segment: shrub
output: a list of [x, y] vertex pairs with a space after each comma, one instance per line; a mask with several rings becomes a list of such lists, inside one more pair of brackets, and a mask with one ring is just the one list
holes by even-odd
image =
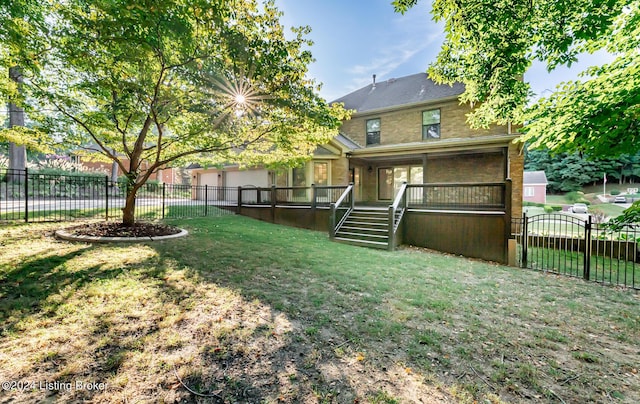
[[610, 194], [613, 196], [620, 195], [621, 191], [617, 190], [613, 190], [609, 192], [611, 193]]
[[586, 198], [584, 198], [584, 193], [581, 191], [573, 191], [565, 194], [565, 198], [568, 202], [573, 203], [585, 203], [582, 201]]
[[552, 213], [554, 210], [551, 206], [547, 205], [544, 205], [544, 212], [547, 213]]
[[540, 207], [544, 207], [545, 205], [541, 203], [526, 201], [524, 201], [523, 204], [523, 206], [529, 206]]
[[593, 223], [603, 223], [606, 221], [607, 215], [603, 212], [602, 211], [597, 209], [593, 209], [590, 213], [592, 220]]

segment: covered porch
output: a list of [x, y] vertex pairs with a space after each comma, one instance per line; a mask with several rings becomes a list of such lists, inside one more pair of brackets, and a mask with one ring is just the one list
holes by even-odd
[[458, 139], [445, 141], [374, 147], [353, 150], [348, 154], [350, 175], [353, 184], [356, 203], [371, 206], [384, 206], [391, 202], [403, 183], [414, 184], [453, 183], [479, 183], [502, 182], [509, 178], [509, 144], [513, 137], [497, 136], [489, 143], [485, 137], [481, 142], [475, 139]]

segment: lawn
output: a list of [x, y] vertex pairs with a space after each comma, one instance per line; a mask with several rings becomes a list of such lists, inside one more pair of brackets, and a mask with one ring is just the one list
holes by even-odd
[[451, 402], [640, 402], [640, 294], [553, 275], [408, 248], [395, 252], [372, 250], [329, 242], [325, 233], [282, 227], [237, 216], [168, 221], [190, 231], [188, 238], [133, 245], [92, 245], [57, 241], [50, 235], [60, 224], [11, 225], [0, 228], [0, 380], [16, 382], [3, 385], [2, 400], [62, 402], [89, 400], [93, 402], [314, 402], [359, 403]]

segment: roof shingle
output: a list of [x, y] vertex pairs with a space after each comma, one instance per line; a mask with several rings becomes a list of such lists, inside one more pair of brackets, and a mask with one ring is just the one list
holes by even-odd
[[374, 86], [373, 83], [333, 101], [331, 103], [344, 103], [345, 108], [355, 110], [359, 113], [416, 103], [432, 101], [457, 96], [463, 93], [465, 89], [463, 84], [457, 83], [452, 86], [435, 84], [425, 73], [419, 73], [399, 78], [378, 82]]
[[536, 184], [540, 185], [544, 184], [548, 184], [547, 178], [545, 172], [546, 171], [524, 171], [523, 174], [523, 183], [527, 185], [531, 185]]

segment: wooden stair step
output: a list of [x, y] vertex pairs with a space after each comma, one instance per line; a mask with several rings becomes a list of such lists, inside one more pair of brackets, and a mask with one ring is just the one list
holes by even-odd
[[383, 242], [363, 240], [359, 240], [339, 237], [334, 237], [336, 241], [352, 245], [359, 246], [375, 248], [382, 249], [388, 249], [388, 242]]

